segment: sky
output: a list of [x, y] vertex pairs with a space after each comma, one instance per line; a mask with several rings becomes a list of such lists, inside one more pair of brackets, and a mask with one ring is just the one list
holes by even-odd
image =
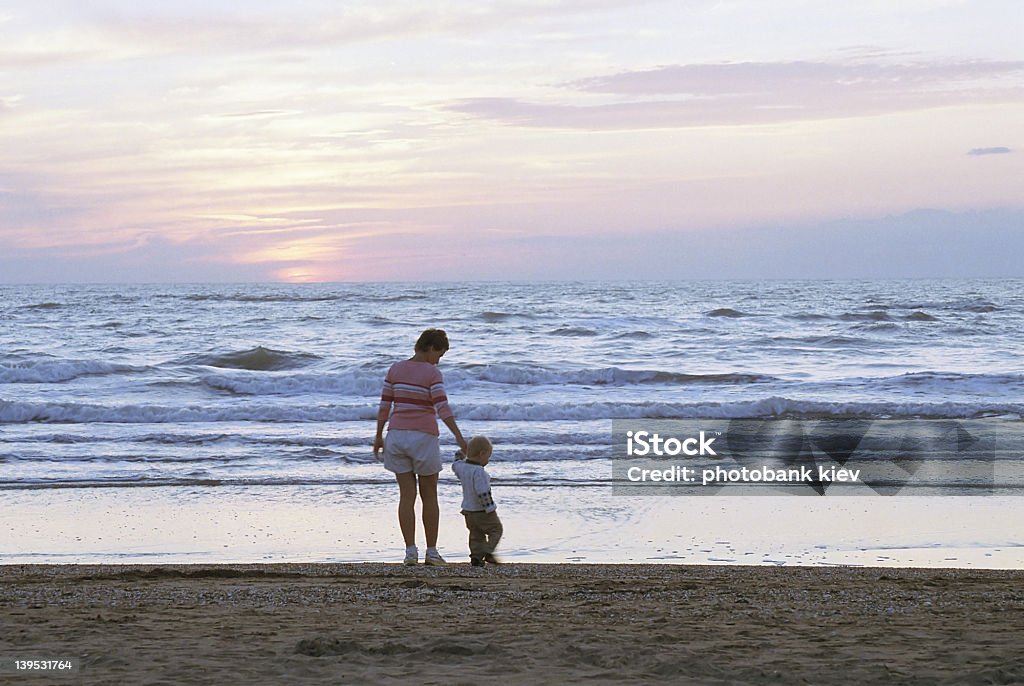
[[1024, 117], [1024, 3], [1014, 0], [711, 1], [529, 0], [447, 2], [223, 1], [10, 0], [0, 6], [0, 282], [387, 281], [734, 278], [1024, 277]]

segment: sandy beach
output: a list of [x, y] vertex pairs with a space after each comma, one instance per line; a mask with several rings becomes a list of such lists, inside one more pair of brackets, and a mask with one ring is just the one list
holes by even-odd
[[6, 683], [268, 683], [449, 684], [497, 681], [509, 683], [927, 683], [998, 684], [1024, 681], [1024, 571], [878, 568], [508, 564], [477, 570], [461, 563], [437, 568], [366, 564], [201, 565], [160, 566], [0, 565], [0, 659], [75, 659], [79, 671], [64, 675], [3, 674]]

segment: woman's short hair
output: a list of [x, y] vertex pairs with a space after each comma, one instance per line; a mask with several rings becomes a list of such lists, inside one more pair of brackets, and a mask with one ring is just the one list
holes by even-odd
[[446, 332], [442, 329], [430, 328], [422, 332], [415, 345], [415, 351], [427, 352], [432, 349], [439, 349], [445, 351], [449, 350], [449, 343]]

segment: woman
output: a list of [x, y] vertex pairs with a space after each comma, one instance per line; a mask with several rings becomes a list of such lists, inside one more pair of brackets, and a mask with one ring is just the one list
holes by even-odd
[[[376, 458], [382, 448], [384, 466], [396, 475], [400, 491], [398, 518], [406, 546], [404, 564], [417, 565], [415, 506], [417, 489], [422, 500], [422, 518], [426, 536], [427, 548], [424, 564], [441, 565], [446, 563], [436, 549], [439, 519], [437, 496], [438, 475], [442, 469], [437, 418], [441, 418], [453, 435], [460, 449], [465, 451], [467, 446], [448, 405], [441, 372], [437, 368], [438, 362], [449, 348], [447, 334], [441, 329], [426, 329], [416, 342], [414, 357], [392, 365], [385, 379], [377, 421], [377, 428], [373, 451]], [[388, 427], [387, 438], [383, 437], [386, 423]]]

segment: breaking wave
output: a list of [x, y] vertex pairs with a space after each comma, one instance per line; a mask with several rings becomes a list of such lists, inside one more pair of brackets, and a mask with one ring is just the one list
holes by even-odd
[[305, 366], [321, 359], [319, 356], [308, 353], [282, 351], [258, 346], [251, 349], [236, 352], [200, 354], [188, 356], [179, 360], [179, 364], [205, 366], [230, 369], [236, 369], [256, 371], [269, 371], [293, 369]]
[[86, 376], [106, 375], [144, 371], [147, 368], [98, 360], [69, 360], [57, 358], [45, 358], [43, 359], [0, 363], [0, 383], [57, 383], [69, 381]]
[[[479, 421], [517, 421], [608, 420], [619, 418], [722, 418], [815, 417], [869, 418], [915, 417], [920, 418], [974, 418], [992, 416], [1024, 416], [1024, 403], [927, 402], [833, 402], [771, 397], [755, 400], [728, 402], [556, 402], [482, 403], [460, 409], [459, 419]], [[135, 406], [115, 406], [65, 402], [55, 403], [0, 400], [0, 423], [208, 423], [245, 421], [275, 423], [370, 421], [376, 417], [377, 405], [369, 403], [345, 405], [320, 405], [304, 407], [272, 404], [235, 404], [225, 407], [176, 407], [157, 405]]]

